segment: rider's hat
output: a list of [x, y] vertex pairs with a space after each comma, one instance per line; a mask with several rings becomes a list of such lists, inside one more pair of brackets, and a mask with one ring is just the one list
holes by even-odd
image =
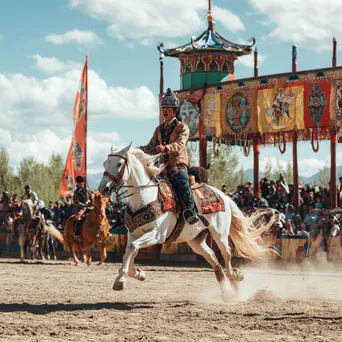
[[85, 182], [84, 178], [81, 176], [77, 176], [76, 179], [77, 184], [78, 183]]
[[180, 104], [180, 100], [179, 100], [174, 92], [169, 88], [167, 88], [166, 92], [163, 97], [161, 101], [161, 106], [162, 108], [166, 107], [170, 108], [179, 108]]
[[31, 188], [30, 185], [26, 184], [24, 188], [26, 191], [26, 189], [30, 189]]

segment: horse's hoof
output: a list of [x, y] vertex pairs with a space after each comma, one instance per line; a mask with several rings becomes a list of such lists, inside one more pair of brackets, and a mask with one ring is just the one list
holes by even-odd
[[57, 258], [58, 257], [54, 256], [54, 260], [57, 260]]
[[245, 278], [244, 277], [239, 269], [235, 268], [233, 268], [234, 279], [233, 280], [237, 281], [241, 281]]
[[125, 282], [119, 281], [117, 282], [115, 282], [113, 286], [113, 290], [116, 291], [120, 291], [124, 290], [124, 289], [126, 286]]
[[100, 266], [102, 265], [102, 262], [99, 262], [95, 265]]
[[137, 280], [142, 281], [144, 281], [146, 278], [146, 273], [142, 270], [138, 269], [137, 271], [138, 275]]
[[50, 260], [51, 259], [49, 255], [45, 258], [48, 260]]

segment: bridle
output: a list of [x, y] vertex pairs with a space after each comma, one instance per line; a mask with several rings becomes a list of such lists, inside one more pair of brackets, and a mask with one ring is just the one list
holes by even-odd
[[[121, 155], [117, 154], [109, 154], [108, 157], [118, 157], [124, 160], [124, 165], [121, 170], [118, 176], [119, 177], [116, 177], [111, 173], [107, 171], [104, 172], [103, 175], [110, 179], [115, 184], [109, 188], [109, 192], [114, 191], [117, 195], [119, 198], [124, 199], [132, 196], [138, 193], [142, 190], [149, 187], [155, 187], [159, 185], [158, 179], [156, 184], [150, 184], [156, 177], [154, 176], [151, 178], [147, 185], [139, 186], [134, 186], [124, 185], [123, 179], [126, 168], [128, 171], [128, 159], [125, 157]], [[119, 194], [119, 190], [123, 188], [133, 188], [138, 189], [138, 190], [130, 194], [123, 197], [123, 195], [127, 193], [129, 191], [127, 190], [123, 192], [124, 193]]]

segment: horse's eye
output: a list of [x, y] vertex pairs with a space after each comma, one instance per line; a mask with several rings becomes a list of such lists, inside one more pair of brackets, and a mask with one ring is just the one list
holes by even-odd
[[121, 165], [121, 163], [119, 163], [118, 162], [117, 167], [120, 167]]

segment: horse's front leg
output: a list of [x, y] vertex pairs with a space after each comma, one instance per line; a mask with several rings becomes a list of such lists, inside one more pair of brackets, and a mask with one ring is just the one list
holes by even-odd
[[146, 275], [144, 271], [136, 268], [135, 265], [135, 259], [138, 254], [139, 250], [137, 250], [131, 257], [128, 276], [132, 278], [136, 279], [140, 281], [144, 281], [146, 279]]
[[132, 257], [138, 253], [139, 249], [149, 247], [165, 241], [159, 241], [164, 238], [161, 237], [160, 231], [153, 230], [153, 231], [146, 233], [141, 237], [135, 240], [131, 241], [132, 238], [129, 234], [129, 239], [123, 259], [123, 263], [119, 271], [119, 276], [117, 277], [113, 286], [113, 290], [123, 290], [125, 286], [125, 276], [129, 274], [130, 265]]
[[38, 248], [39, 258], [40, 256], [41, 260], [45, 260], [45, 258], [43, 252], [44, 244], [44, 240], [45, 240], [43, 236], [42, 236], [38, 238]]

